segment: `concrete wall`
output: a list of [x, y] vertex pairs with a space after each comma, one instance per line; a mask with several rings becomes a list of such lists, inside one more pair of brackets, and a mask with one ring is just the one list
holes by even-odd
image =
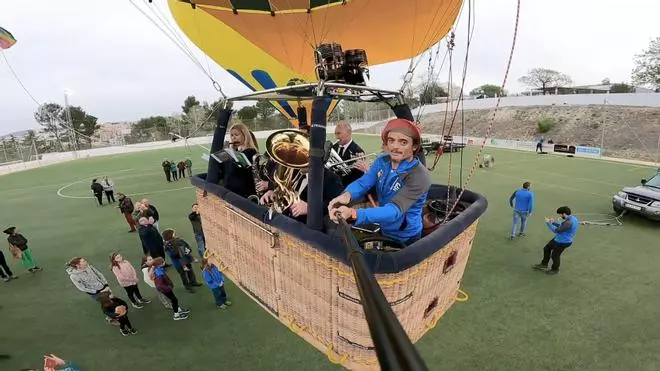
[[[660, 93], [623, 93], [621, 94], [581, 94], [559, 95], [521, 96], [504, 97], [501, 100], [500, 107], [533, 106], [566, 105], [604, 105], [602, 104], [625, 106], [650, 107], [660, 107]], [[490, 109], [495, 108], [497, 102], [497, 98], [464, 100], [464, 109], [468, 110], [479, 109]], [[422, 114], [426, 114], [440, 112], [444, 112], [447, 106], [445, 102], [440, 104], [421, 106]], [[413, 112], [416, 116], [419, 109], [414, 109]]]
[[[174, 142], [170, 140], [161, 141], [120, 146], [113, 146], [76, 151], [75, 153], [69, 152], [47, 153], [42, 155], [42, 159], [38, 161], [9, 163], [5, 164], [0, 164], [0, 175], [37, 168], [44, 166], [92, 157], [127, 153], [131, 153], [151, 150], [169, 148], [184, 147], [187, 141], [181, 140]], [[192, 138], [187, 140], [188, 145], [201, 145], [209, 148], [213, 136], [208, 136]], [[277, 130], [255, 131], [255, 136], [259, 139], [265, 138]], [[374, 125], [378, 122], [364, 122], [366, 123], [352, 124], [354, 130], [366, 128]], [[329, 141], [334, 137], [334, 126], [328, 126], [327, 131], [329, 135]], [[225, 140], [229, 140], [228, 133]]]

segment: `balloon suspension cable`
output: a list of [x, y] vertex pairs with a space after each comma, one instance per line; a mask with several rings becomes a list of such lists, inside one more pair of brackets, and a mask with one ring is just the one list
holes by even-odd
[[[496, 115], [498, 111], [501, 101], [501, 93], [498, 97], [494, 111], [479, 150], [474, 160], [467, 177], [464, 185], [462, 185], [461, 190], [450, 210], [450, 214], [456, 207], [463, 194], [470, 182], [478, 166], [479, 160], [484, 150], [486, 142], [489, 140], [494, 124]], [[500, 90], [504, 90], [507, 81], [511, 66], [517, 38], [519, 26], [521, 0], [517, 0], [517, 4], [514, 31], [512, 43], [505, 73]], [[447, 220], [446, 216], [443, 224]]]
[[41, 105], [37, 100], [31, 93], [27, 88], [13, 68], [6, 56], [3, 49], [0, 49], [0, 53], [5, 61], [10, 71], [18, 83], [33, 102], [35, 102], [38, 106], [42, 106]]

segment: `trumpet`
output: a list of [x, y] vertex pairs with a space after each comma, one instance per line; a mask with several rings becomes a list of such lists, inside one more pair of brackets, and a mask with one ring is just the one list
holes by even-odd
[[[349, 174], [353, 168], [355, 168], [357, 161], [362, 160], [377, 155], [376, 153], [372, 153], [353, 157], [347, 160], [343, 160], [335, 150], [331, 148], [330, 153], [328, 160], [325, 165], [326, 169], [332, 170], [341, 176], [345, 176]], [[352, 161], [354, 163], [349, 165]]]

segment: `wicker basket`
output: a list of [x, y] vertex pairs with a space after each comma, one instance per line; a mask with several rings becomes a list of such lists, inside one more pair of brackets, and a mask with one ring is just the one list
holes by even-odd
[[[292, 230], [265, 223], [236, 205], [237, 201], [201, 190], [201, 183], [192, 181], [198, 185], [197, 196], [206, 236], [207, 257], [212, 261], [239, 287], [266, 310], [315, 347], [326, 354], [331, 361], [350, 369], [379, 369], [378, 363], [351, 268], [342, 259], [325, 252], [314, 243], [306, 242]], [[382, 273], [376, 267], [376, 278], [399, 320], [414, 343], [432, 328], [455, 301], [470, 252], [478, 221], [474, 218], [456, 236], [443, 245], [432, 247], [435, 251], [417, 263], [396, 272]], [[443, 231], [437, 231], [423, 239], [432, 238], [434, 234], [441, 235]]]

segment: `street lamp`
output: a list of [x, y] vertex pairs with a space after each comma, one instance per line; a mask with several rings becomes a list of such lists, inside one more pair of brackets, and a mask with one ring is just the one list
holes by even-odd
[[76, 140], [75, 129], [74, 129], [70, 111], [68, 98], [71, 94], [71, 90], [69, 89], [64, 89], [63, 91], [64, 95], [65, 109], [67, 119], [70, 130], [70, 134], [72, 146], [74, 157], [76, 157]]

